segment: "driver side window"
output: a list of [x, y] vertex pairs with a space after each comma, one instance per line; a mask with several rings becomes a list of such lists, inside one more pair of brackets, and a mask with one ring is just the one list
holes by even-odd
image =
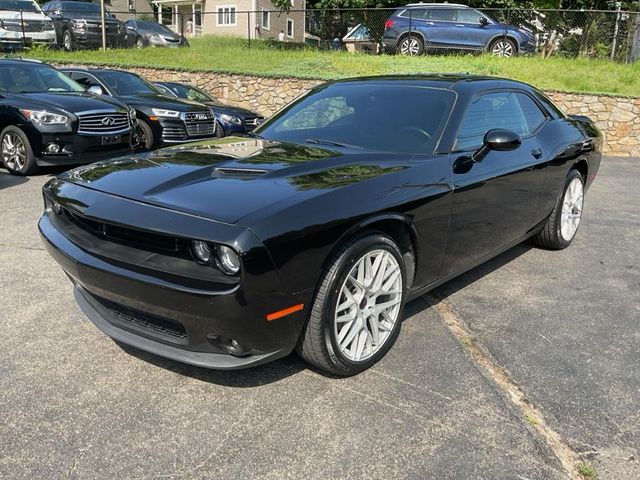
[[545, 119], [544, 115], [531, 99], [526, 95], [511, 91], [484, 94], [475, 99], [467, 109], [456, 139], [454, 150], [473, 150], [482, 146], [484, 136], [490, 129], [505, 129], [510, 130], [522, 136], [528, 135], [537, 129]]

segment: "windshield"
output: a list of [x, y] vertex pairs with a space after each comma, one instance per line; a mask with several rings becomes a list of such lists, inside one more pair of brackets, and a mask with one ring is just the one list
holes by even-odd
[[213, 97], [200, 90], [190, 86], [177, 84], [172, 84], [167, 87], [179, 98], [187, 99], [200, 102], [205, 102], [216, 101]]
[[447, 90], [402, 84], [350, 83], [339, 83], [316, 89], [290, 106], [259, 128], [256, 133], [266, 139], [303, 144], [307, 143], [340, 146], [355, 146], [363, 149], [405, 153], [432, 153], [455, 99], [455, 94]]
[[[101, 12], [100, 5], [92, 3], [76, 2], [67, 2], [62, 4], [64, 9], [65, 13], [72, 17], [100, 17]], [[105, 17], [109, 18], [108, 16], [105, 12]]]
[[173, 32], [165, 26], [155, 22], [137, 21], [137, 29], [155, 33], [173, 35]]
[[28, 0], [0, 0], [0, 10], [13, 11], [19, 11], [36, 13], [40, 13], [41, 11], [39, 7], [35, 2]]
[[55, 69], [45, 65], [13, 64], [15, 65], [0, 65], [0, 92], [7, 93], [31, 93], [54, 92], [84, 92], [84, 88], [61, 72]]
[[100, 72], [100, 78], [118, 95], [156, 94], [161, 93], [155, 86], [136, 75], [126, 72], [104, 71], [106, 72]]

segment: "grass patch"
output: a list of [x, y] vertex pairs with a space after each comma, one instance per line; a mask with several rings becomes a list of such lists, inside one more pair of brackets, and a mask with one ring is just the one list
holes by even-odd
[[594, 467], [591, 465], [587, 463], [581, 463], [578, 467], [578, 472], [585, 478], [592, 479], [597, 477], [597, 473]]
[[524, 417], [525, 421], [532, 426], [537, 426], [539, 423], [538, 419], [534, 416], [527, 414]]
[[191, 48], [177, 50], [148, 48], [119, 50], [66, 52], [57, 50], [35, 49], [25, 55], [47, 61], [108, 64], [122, 67], [139, 66], [276, 76], [322, 79], [334, 79], [368, 75], [424, 73], [433, 72], [459, 72], [506, 77], [530, 83], [542, 89], [575, 92], [604, 93], [618, 95], [640, 96], [640, 62], [627, 65], [601, 60], [582, 58], [573, 59], [559, 58], [542, 59], [537, 56], [506, 59], [485, 55], [427, 55], [419, 57], [406, 57], [395, 55], [382, 55], [350, 54], [346, 52], [323, 52], [305, 48], [286, 50], [263, 41], [252, 40], [250, 49], [247, 40], [209, 36], [191, 40]]

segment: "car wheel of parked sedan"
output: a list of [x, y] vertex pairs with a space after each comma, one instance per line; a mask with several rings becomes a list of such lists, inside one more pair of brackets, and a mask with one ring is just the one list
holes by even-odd
[[490, 45], [489, 50], [493, 56], [504, 57], [508, 58], [517, 55], [517, 47], [515, 43], [511, 40], [507, 38], [501, 38], [493, 41]]
[[136, 143], [139, 148], [146, 150], [152, 150], [155, 143], [155, 139], [151, 127], [143, 120], [138, 119], [138, 124], [137, 139]]
[[34, 172], [37, 168], [34, 155], [28, 139], [24, 133], [18, 128], [13, 126], [5, 127], [0, 136], [0, 150], [2, 157], [2, 164], [8, 169], [10, 173], [20, 175], [26, 175]]
[[298, 345], [298, 352], [307, 362], [336, 375], [347, 376], [356, 374], [370, 367], [383, 357], [393, 345], [399, 333], [404, 305], [406, 277], [402, 254], [391, 238], [382, 234], [371, 233], [354, 239], [341, 248], [332, 258], [322, 277], [309, 318]]
[[221, 138], [225, 137], [225, 132], [223, 127], [222, 126], [218, 121], [216, 121], [215, 126], [215, 135], [217, 138]]
[[535, 238], [535, 242], [541, 246], [553, 249], [564, 249], [571, 243], [577, 232], [582, 217], [584, 198], [584, 181], [580, 173], [576, 170], [572, 170], [567, 179], [562, 195], [555, 206], [544, 227], [541, 231]]
[[75, 44], [72, 33], [67, 29], [66, 28], [63, 32], [62, 37], [62, 42], [64, 50], [69, 51], [75, 50]]
[[144, 48], [145, 46], [145, 45], [144, 41], [142, 37], [138, 37], [136, 41], [136, 48]]
[[402, 38], [398, 46], [398, 52], [404, 55], [413, 56], [417, 56], [423, 54], [424, 50], [424, 44], [421, 38], [417, 36], [413, 35], [408, 35]]

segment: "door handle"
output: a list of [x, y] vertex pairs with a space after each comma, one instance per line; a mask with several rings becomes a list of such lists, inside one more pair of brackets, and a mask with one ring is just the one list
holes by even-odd
[[531, 150], [531, 154], [537, 159], [541, 158], [543, 153], [540, 148], [535, 148]]

